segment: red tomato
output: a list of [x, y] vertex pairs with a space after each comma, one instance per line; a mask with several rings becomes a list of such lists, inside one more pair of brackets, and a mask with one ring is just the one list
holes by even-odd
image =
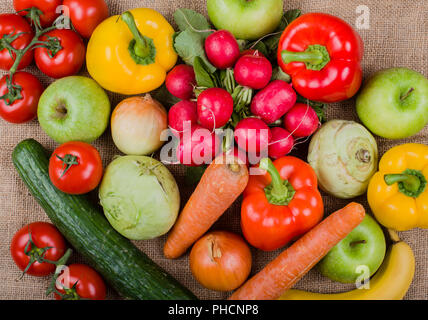
[[53, 153], [50, 159], [49, 168], [49, 175], [52, 182], [57, 188], [66, 193], [71, 194], [82, 194], [90, 192], [98, 186], [102, 177], [103, 169], [101, 158], [99, 153], [96, 148], [87, 143], [77, 141], [75, 142], [67, 142], [58, 147]]
[[[33, 75], [27, 72], [21, 72], [14, 73], [13, 80], [13, 85], [18, 86], [22, 88], [20, 93], [22, 97], [21, 99], [17, 99], [9, 105], [5, 102], [11, 100], [6, 97], [0, 99], [0, 116], [5, 120], [12, 123], [22, 123], [30, 121], [36, 117], [39, 99], [44, 89], [39, 80]], [[0, 79], [0, 96], [3, 96], [9, 93], [6, 81], [7, 74]]]
[[85, 60], [85, 54], [86, 50], [82, 39], [76, 32], [66, 29], [56, 29], [43, 35], [40, 39], [44, 41], [52, 40], [52, 38], [57, 38], [60, 48], [56, 48], [53, 46], [49, 49], [42, 47], [35, 49], [35, 60], [38, 67], [45, 74], [53, 78], [60, 78], [73, 75], [79, 72]]
[[60, 15], [60, 11], [56, 8], [62, 4], [63, 0], [14, 0], [13, 2], [15, 10], [18, 12], [19, 11], [20, 16], [24, 16], [29, 12], [20, 10], [28, 9], [34, 7], [41, 10], [42, 14], [40, 17], [40, 23], [42, 27], [47, 27], [52, 25], [56, 18]]
[[[16, 14], [0, 14], [0, 38], [4, 37], [4, 35], [15, 35], [18, 33], [25, 32], [25, 34], [20, 35], [18, 38], [11, 42], [12, 47], [19, 50], [23, 49], [29, 45], [32, 40], [34, 36], [33, 30], [30, 25], [25, 19], [20, 16]], [[12, 66], [16, 57], [16, 53], [12, 53], [12, 57], [9, 52], [6, 48], [0, 51], [0, 69], [9, 70]], [[29, 50], [23, 57], [19, 64], [18, 69], [22, 69], [30, 65], [33, 59], [33, 51]]]
[[64, 0], [64, 6], [69, 7], [69, 13], [71, 21], [74, 27], [82, 37], [86, 38], [90, 38], [93, 32], [98, 25], [109, 16], [109, 11], [107, 5], [104, 0]]
[[[35, 222], [21, 228], [13, 237], [10, 248], [12, 257], [19, 269], [23, 271], [27, 268], [30, 262], [30, 258], [37, 259], [37, 257], [43, 257], [48, 260], [55, 261], [59, 260], [64, 254], [66, 250], [66, 244], [64, 239], [60, 232], [52, 224], [44, 222]], [[27, 274], [35, 276], [45, 276], [54, 272], [56, 267], [53, 263], [43, 262], [34, 261], [26, 272]], [[31, 241], [29, 246], [30, 234], [31, 232]], [[49, 249], [45, 249], [48, 247], [52, 247]]]
[[[106, 295], [106, 288], [103, 280], [99, 274], [93, 269], [86, 265], [80, 264], [71, 264], [68, 268], [61, 272], [58, 278], [56, 287], [59, 292], [65, 296], [62, 297], [56, 293], [54, 297], [58, 300], [64, 299], [65, 300], [76, 300], [80, 298], [94, 300], [104, 300]], [[58, 286], [58, 281], [62, 285]]]

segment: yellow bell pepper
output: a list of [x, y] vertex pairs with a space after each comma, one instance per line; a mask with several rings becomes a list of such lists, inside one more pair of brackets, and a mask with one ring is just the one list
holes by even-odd
[[367, 196], [369, 204], [374, 214], [379, 222], [386, 227], [400, 231], [404, 231], [417, 227], [424, 228], [428, 228], [428, 189], [427, 185], [428, 175], [428, 146], [421, 144], [405, 144], [394, 147], [385, 153], [379, 164], [379, 171], [372, 178], [369, 184]]
[[166, 74], [175, 64], [177, 60], [177, 55], [173, 47], [173, 39], [174, 29], [161, 14], [152, 9], [144, 8], [138, 8], [126, 12], [121, 15], [112, 16], [101, 23], [93, 33], [88, 44], [86, 59], [87, 67], [90, 74], [103, 88], [113, 92], [129, 95], [145, 93], [160, 87], [165, 80]]

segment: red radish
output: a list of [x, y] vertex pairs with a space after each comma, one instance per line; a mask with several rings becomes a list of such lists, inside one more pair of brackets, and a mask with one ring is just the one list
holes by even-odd
[[239, 147], [247, 152], [254, 153], [258, 153], [263, 150], [267, 149], [271, 138], [271, 133], [269, 127], [261, 120], [257, 118], [245, 118], [238, 123], [235, 129], [234, 137]]
[[229, 31], [225, 30], [220, 30], [213, 33], [206, 38], [205, 43], [205, 48], [206, 54], [210, 62], [216, 67], [220, 69], [225, 69], [233, 67], [240, 55], [240, 51], [238, 43], [233, 35]]
[[317, 115], [313, 108], [308, 105], [300, 103], [298, 103], [284, 116], [284, 127], [293, 134], [294, 137], [307, 137], [313, 134], [318, 128], [319, 124], [319, 120]]
[[240, 54], [241, 57], [247, 55], [252, 55], [260, 57], [264, 57], [264, 55], [258, 50], [251, 49], [247, 49], [243, 51]]
[[197, 166], [211, 163], [220, 150], [220, 140], [216, 134], [196, 124], [192, 126], [191, 130], [183, 133], [180, 139], [179, 145], [177, 146], [176, 153], [177, 158], [181, 164], [192, 166]]
[[258, 90], [264, 88], [269, 82], [272, 76], [272, 66], [268, 59], [263, 56], [253, 55], [243, 55], [237, 62], [234, 68], [234, 75], [236, 82], [242, 86], [250, 87], [250, 88]]
[[234, 102], [232, 96], [226, 90], [219, 88], [210, 88], [205, 90], [198, 96], [197, 103], [197, 111], [199, 123], [204, 127], [211, 130], [215, 128], [219, 128], [225, 125], [229, 120], [233, 112], [233, 108]]
[[170, 108], [168, 115], [168, 124], [175, 136], [179, 136], [184, 130], [184, 126], [186, 121], [190, 121], [189, 128], [192, 125], [197, 123], [197, 106], [196, 102], [194, 102], [187, 100], [182, 100]]
[[286, 130], [280, 127], [271, 128], [272, 137], [269, 146], [268, 152], [270, 158], [277, 159], [282, 157], [290, 153], [294, 145], [294, 139], [292, 135]]
[[196, 84], [195, 74], [193, 68], [193, 67], [183, 64], [174, 67], [168, 74], [166, 78], [165, 83], [167, 89], [171, 94], [180, 99], [185, 100], [189, 99], [193, 97], [193, 91]]
[[255, 115], [259, 117], [268, 124], [270, 124], [278, 120], [292, 108], [296, 102], [297, 96], [291, 85], [284, 81], [280, 80], [274, 80], [267, 86], [256, 94], [251, 103], [251, 112]]

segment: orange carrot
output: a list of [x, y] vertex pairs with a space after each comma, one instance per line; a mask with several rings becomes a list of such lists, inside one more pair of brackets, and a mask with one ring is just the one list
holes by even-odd
[[299, 280], [337, 244], [351, 232], [356, 227], [361, 223], [365, 215], [365, 211], [362, 205], [355, 203], [351, 203], [332, 214], [298, 240], [291, 246], [283, 252], [263, 269], [249, 280], [228, 299], [233, 300], [271, 300], [279, 298], [285, 291], [289, 289]]
[[226, 156], [221, 156], [209, 165], [192, 195], [186, 204], [168, 237], [164, 247], [164, 255], [168, 258], [178, 258], [215, 223], [222, 214], [228, 209], [244, 190], [247, 184], [249, 176], [247, 168], [245, 164], [238, 164], [238, 161], [230, 162], [226, 163]]

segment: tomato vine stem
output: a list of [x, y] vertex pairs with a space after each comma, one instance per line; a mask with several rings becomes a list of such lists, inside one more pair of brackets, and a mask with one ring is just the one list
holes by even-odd
[[[38, 40], [42, 35], [55, 29], [56, 29], [56, 22], [54, 22], [52, 26], [42, 29], [40, 23], [40, 16], [43, 12], [35, 7], [25, 9], [20, 11], [28, 12], [26, 16], [30, 18], [32, 24], [35, 28], [35, 35], [29, 44], [24, 49], [17, 49], [12, 46], [11, 43], [24, 33], [23, 32], [12, 35], [4, 35], [0, 40], [0, 45], [3, 49], [7, 49], [9, 53], [14, 60], [14, 62], [6, 77], [7, 87], [8, 92], [4, 95], [0, 96], [0, 100], [3, 100], [7, 105], [11, 105], [17, 100], [22, 99], [22, 87], [13, 84], [13, 75], [16, 73], [24, 55], [29, 51], [39, 47], [46, 47], [50, 52], [50, 56], [53, 57], [62, 48], [59, 42], [58, 38], [52, 37], [46, 41]], [[16, 57], [13, 57], [14, 53]]]

